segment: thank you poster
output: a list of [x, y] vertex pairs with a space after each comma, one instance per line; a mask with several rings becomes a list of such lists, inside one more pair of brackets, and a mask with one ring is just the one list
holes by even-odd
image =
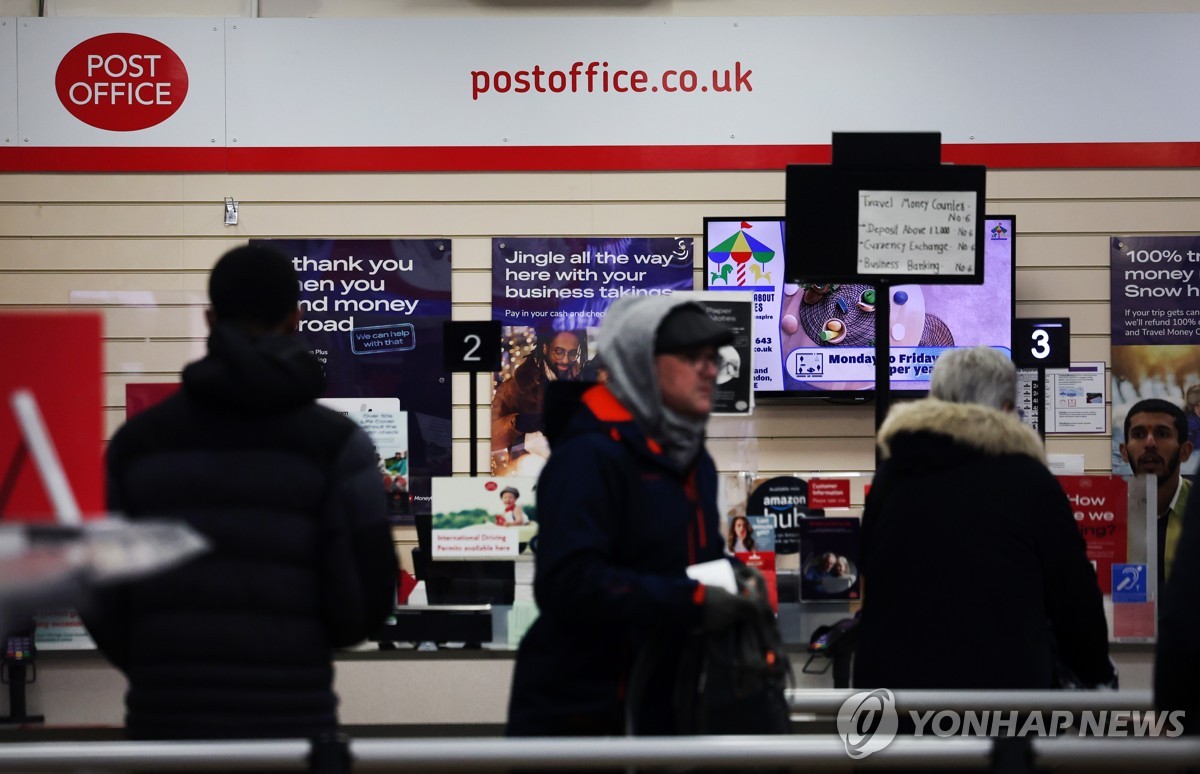
[[[1114, 474], [1129, 475], [1131, 470], [1121, 457], [1119, 447], [1124, 440], [1124, 419], [1131, 405], [1145, 398], [1163, 398], [1180, 406], [1188, 415], [1189, 436], [1194, 445], [1200, 442], [1200, 346], [1200, 280], [1200, 236], [1113, 236], [1110, 241], [1112, 387], [1112, 458]], [[1194, 455], [1180, 467], [1185, 474], [1196, 473], [1200, 455]]]
[[492, 474], [536, 476], [550, 451], [542, 432], [542, 394], [548, 381], [594, 379], [594, 336], [608, 308], [616, 299], [630, 295], [664, 295], [693, 288], [693, 239], [684, 237], [622, 238], [503, 237], [492, 241], [492, 317], [502, 322], [502, 364], [492, 401]]
[[394, 398], [407, 416], [406, 482], [412, 496], [410, 504], [401, 498], [389, 498], [395, 520], [410, 523], [414, 513], [430, 513], [430, 477], [451, 475], [451, 385], [449, 375], [442, 371], [442, 325], [451, 315], [451, 246], [448, 239], [383, 240], [317, 239], [311, 240], [252, 240], [279, 250], [291, 258], [301, 280], [302, 336], [325, 370], [327, 398]]

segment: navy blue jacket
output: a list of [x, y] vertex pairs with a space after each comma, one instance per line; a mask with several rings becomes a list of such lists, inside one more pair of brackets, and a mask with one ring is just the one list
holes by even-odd
[[701, 623], [702, 588], [684, 574], [688, 565], [724, 556], [716, 506], [716, 471], [711, 457], [703, 449], [689, 469], [681, 470], [645, 435], [608, 389], [597, 385], [583, 395], [583, 404], [559, 435], [551, 437], [553, 453], [541, 475], [538, 487], [539, 542], [534, 584], [540, 615], [520, 645], [509, 709], [508, 733], [514, 735], [621, 734], [630, 669], [641, 651], [652, 639], [663, 650], [635, 711], [638, 733], [672, 733], [673, 727], [670, 699], [675, 671], [673, 657], [684, 634]]

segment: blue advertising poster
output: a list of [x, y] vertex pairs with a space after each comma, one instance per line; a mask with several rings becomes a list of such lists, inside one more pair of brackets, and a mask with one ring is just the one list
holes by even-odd
[[625, 295], [660, 295], [693, 288], [693, 239], [679, 237], [627, 238], [575, 238], [509, 237], [492, 239], [492, 317], [502, 323], [502, 361], [492, 401], [491, 470], [494, 476], [513, 475], [536, 476], [550, 452], [542, 431], [542, 392], [547, 381], [588, 378], [595, 331], [611, 303]]
[[[1114, 474], [1129, 475], [1131, 471], [1119, 448], [1124, 441], [1124, 420], [1131, 406], [1146, 398], [1161, 398], [1180, 406], [1187, 416], [1189, 437], [1193, 445], [1200, 444], [1200, 347], [1196, 346], [1200, 341], [1200, 236], [1115, 236], [1110, 239], [1112, 393], [1112, 466]], [[1182, 473], [1192, 476], [1200, 466], [1200, 455], [1194, 453], [1180, 465]]]
[[300, 277], [302, 318], [299, 332], [322, 364], [327, 378], [325, 398], [398, 399], [399, 409], [407, 415], [407, 454], [400, 473], [390, 460], [380, 459], [381, 486], [388, 492], [389, 508], [396, 523], [411, 523], [414, 513], [430, 514], [430, 478], [451, 475], [451, 377], [442, 370], [442, 326], [451, 316], [451, 248], [449, 240], [429, 239], [389, 240], [316, 239], [290, 240], [252, 240], [257, 244], [268, 245], [291, 257]]

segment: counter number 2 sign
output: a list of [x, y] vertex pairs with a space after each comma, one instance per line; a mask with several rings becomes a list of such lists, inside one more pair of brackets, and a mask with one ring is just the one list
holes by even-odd
[[444, 323], [443, 338], [444, 345], [443, 356], [444, 370], [451, 372], [499, 372], [501, 359], [500, 341], [501, 333], [501, 321], [448, 321]]
[[1070, 318], [1018, 318], [1014, 322], [1013, 361], [1018, 368], [1042, 368], [1047, 369], [1068, 368], [1070, 364]]

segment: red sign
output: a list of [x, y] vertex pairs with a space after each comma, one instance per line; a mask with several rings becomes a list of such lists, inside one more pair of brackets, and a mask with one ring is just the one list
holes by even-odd
[[65, 313], [6, 312], [0, 316], [0, 374], [0, 464], [6, 471], [6, 500], [0, 503], [0, 519], [7, 521], [54, 522], [54, 508], [33, 457], [23, 450], [27, 448], [10, 400], [14, 390], [31, 391], [83, 518], [100, 518], [104, 513], [102, 338], [102, 318], [97, 314]]
[[1155, 613], [1156, 605], [1155, 600], [1142, 603], [1126, 603], [1113, 605], [1113, 636], [1117, 639], [1149, 639], [1155, 636], [1156, 617]]
[[126, 400], [126, 419], [131, 418], [137, 414], [161, 402], [175, 393], [181, 388], [179, 383], [131, 383], [126, 384], [125, 396]]
[[756, 551], [752, 552], [736, 552], [734, 556], [748, 566], [757, 569], [763, 577], [766, 587], [769, 603], [774, 611], [778, 613], [778, 597], [776, 559], [776, 553], [772, 551]]
[[839, 508], [850, 507], [850, 483], [848, 479], [809, 479], [808, 505], [810, 509]]
[[1126, 562], [1128, 496], [1126, 480], [1116, 476], [1059, 476], [1058, 479], [1071, 503], [1077, 525], [1086, 542], [1088, 559], [1092, 561], [1102, 593], [1111, 594], [1111, 564]]
[[57, 95], [68, 112], [90, 126], [111, 131], [137, 131], [157, 125], [172, 116], [182, 104], [188, 92], [188, 73], [180, 57], [166, 45], [150, 37], [129, 33], [109, 33], [85, 40], [70, 50], [59, 63], [55, 80]]

